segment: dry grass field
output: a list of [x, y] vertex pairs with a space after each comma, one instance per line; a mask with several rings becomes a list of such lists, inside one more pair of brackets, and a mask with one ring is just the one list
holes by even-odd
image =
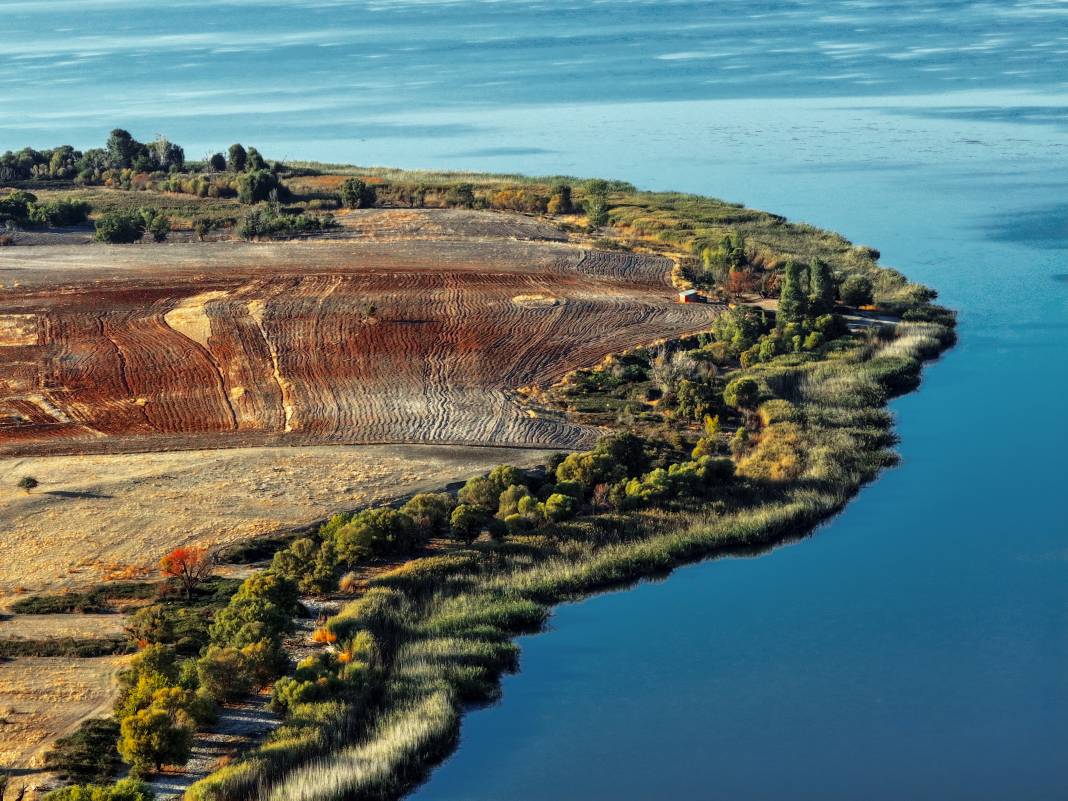
[[[0, 607], [20, 590], [51, 591], [92, 583], [108, 577], [131, 577], [152, 569], [160, 557], [175, 545], [228, 543], [311, 521], [331, 513], [462, 480], [503, 461], [532, 463], [543, 461], [548, 452], [416, 445], [410, 446], [326, 446], [243, 448], [156, 453], [0, 458], [0, 531], [4, 532], [5, 558], [0, 561]], [[18, 475], [33, 474], [42, 484], [29, 495], [13, 487]]]
[[37, 768], [49, 743], [72, 730], [85, 718], [110, 714], [114, 693], [114, 675], [127, 657], [111, 657], [80, 659], [28, 657], [0, 663], [0, 767], [22, 769]]

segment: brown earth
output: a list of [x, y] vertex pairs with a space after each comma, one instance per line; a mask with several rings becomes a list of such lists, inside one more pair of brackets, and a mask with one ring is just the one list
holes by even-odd
[[575, 367], [592, 365], [609, 352], [708, 326], [717, 307], [675, 304], [667, 258], [590, 250], [560, 241], [560, 232], [518, 215], [447, 211], [375, 211], [346, 217], [347, 230], [330, 238], [271, 244], [222, 242], [112, 247], [76, 245], [11, 248], [0, 254], [0, 401], [0, 455], [138, 451], [281, 444], [418, 442], [576, 448], [589, 442], [596, 432], [519, 406], [511, 393], [521, 386], [550, 383]]

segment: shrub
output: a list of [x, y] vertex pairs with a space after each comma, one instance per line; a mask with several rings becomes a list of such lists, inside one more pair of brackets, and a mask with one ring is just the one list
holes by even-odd
[[359, 178], [349, 178], [340, 186], [339, 195], [341, 203], [348, 208], [368, 208], [374, 206], [377, 200], [377, 196], [375, 188]]
[[839, 293], [844, 304], [848, 306], [857, 307], [871, 304], [873, 300], [873, 286], [871, 280], [863, 275], [855, 274], [846, 278], [840, 288]]
[[759, 385], [751, 378], [739, 378], [729, 383], [724, 390], [723, 395], [724, 402], [729, 406], [736, 409], [750, 409], [756, 405], [759, 397]]
[[28, 494], [34, 489], [38, 487], [39, 483], [37, 479], [31, 476], [23, 476], [17, 483], [17, 487]]
[[148, 785], [136, 779], [128, 778], [119, 781], [112, 785], [86, 784], [80, 784], [55, 790], [41, 796], [42, 801], [154, 801], [154, 794]]
[[544, 507], [546, 516], [553, 521], [559, 521], [567, 519], [574, 514], [576, 506], [576, 502], [573, 497], [560, 493], [553, 493], [546, 499]]
[[229, 147], [228, 153], [229, 159], [229, 168], [235, 172], [243, 172], [247, 165], [248, 156], [244, 147], [240, 143], [235, 143]]
[[153, 208], [141, 208], [139, 211], [143, 224], [143, 229], [150, 234], [155, 242], [161, 242], [165, 241], [170, 232], [171, 224], [170, 220], [167, 216], [157, 209]]
[[525, 485], [519, 484], [512, 484], [500, 494], [497, 515], [500, 519], [505, 520], [510, 516], [517, 514], [519, 504], [522, 499], [531, 495], [530, 491]]
[[96, 223], [94, 238], [98, 241], [111, 244], [128, 244], [139, 241], [143, 236], [145, 229], [144, 221], [140, 214], [122, 211], [106, 212]]
[[31, 212], [32, 220], [52, 226], [71, 226], [84, 224], [88, 220], [88, 215], [92, 208], [88, 202], [70, 199], [60, 199], [37, 205]]
[[226, 159], [222, 153], [214, 153], [208, 160], [208, 167], [214, 172], [222, 172], [226, 170], [227, 166]]

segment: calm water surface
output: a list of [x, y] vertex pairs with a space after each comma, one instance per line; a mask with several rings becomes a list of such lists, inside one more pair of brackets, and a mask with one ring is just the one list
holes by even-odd
[[124, 0], [0, 0], [0, 148], [55, 144], [96, 145], [117, 124], [146, 139], [161, 130], [197, 157], [240, 139], [277, 157], [621, 177], [643, 186], [715, 194], [824, 226], [881, 249], [884, 261], [941, 290], [943, 301], [961, 310], [961, 345], [928, 371], [921, 391], [896, 402], [903, 460], [813, 538], [756, 558], [719, 560], [679, 570], [667, 580], [562, 607], [548, 633], [523, 639], [522, 673], [505, 679], [503, 703], [465, 718], [460, 749], [412, 796], [420, 801], [739, 799], [1062, 799], [1068, 796], [1068, 517], [1064, 500], [1064, 457], [1068, 440], [1068, 8], [1065, 2], [740, 2], [463, 2], [183, 2], [146, 7]]

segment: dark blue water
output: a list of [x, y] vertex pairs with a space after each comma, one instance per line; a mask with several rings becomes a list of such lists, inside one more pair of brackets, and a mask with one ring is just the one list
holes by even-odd
[[1061, 2], [560, 2], [188, 2], [142, 7], [126, 0], [0, 1], [0, 148], [67, 142], [89, 147], [119, 124], [145, 138], [162, 131], [197, 157], [242, 139], [274, 157], [620, 177], [644, 186], [715, 194], [835, 229], [882, 250], [883, 260], [940, 289], [944, 302], [961, 310], [961, 345], [928, 371], [921, 391], [896, 402], [903, 460], [813, 538], [756, 558], [719, 560], [680, 570], [667, 580], [561, 608], [549, 633], [523, 639], [522, 673], [505, 681], [503, 703], [466, 717], [459, 751], [413, 796], [420, 801], [740, 799], [1043, 800], [1068, 798], [1068, 516], [1064, 491], [1068, 382], [1068, 4]]

